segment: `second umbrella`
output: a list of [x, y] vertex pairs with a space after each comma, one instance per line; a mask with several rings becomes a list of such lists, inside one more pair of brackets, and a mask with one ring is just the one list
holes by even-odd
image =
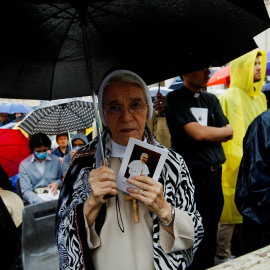
[[33, 109], [32, 107], [27, 105], [28, 104], [18, 103], [4, 103], [0, 104], [0, 113], [10, 113], [8, 114], [17, 113], [28, 113], [32, 111], [33, 111]]
[[48, 105], [41, 106], [33, 111], [26, 117], [23, 120], [19, 125], [20, 128], [24, 130], [29, 134], [34, 134], [38, 132], [42, 132], [48, 135], [54, 135], [89, 128], [92, 124], [94, 117], [94, 111], [92, 102], [75, 99], [68, 99], [66, 100], [57, 100], [53, 101]]

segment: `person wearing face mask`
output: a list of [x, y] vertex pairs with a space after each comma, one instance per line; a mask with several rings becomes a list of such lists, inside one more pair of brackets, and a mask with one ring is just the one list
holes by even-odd
[[76, 151], [77, 150], [85, 145], [89, 143], [89, 142], [86, 136], [81, 132], [73, 136], [71, 140], [72, 148], [69, 154], [66, 154], [63, 159], [62, 168], [62, 175], [64, 176], [67, 170], [71, 159]]
[[62, 178], [62, 173], [60, 160], [57, 156], [49, 154], [48, 151], [51, 146], [51, 142], [47, 135], [43, 133], [36, 133], [30, 138], [29, 145], [31, 155], [22, 161], [19, 167], [19, 171], [20, 183], [23, 199], [32, 204], [40, 203], [44, 201], [34, 192], [35, 189], [45, 187], [50, 188], [53, 195], [56, 195], [61, 184]]

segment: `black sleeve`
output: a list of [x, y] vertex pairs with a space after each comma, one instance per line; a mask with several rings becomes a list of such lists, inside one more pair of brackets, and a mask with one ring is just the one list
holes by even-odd
[[9, 179], [7, 174], [2, 167], [0, 163], [0, 187], [5, 190], [13, 191], [14, 189], [14, 188], [11, 181]]

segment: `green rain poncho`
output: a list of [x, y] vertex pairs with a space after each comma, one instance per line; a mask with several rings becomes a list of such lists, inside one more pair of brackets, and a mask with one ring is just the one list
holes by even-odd
[[[225, 152], [226, 160], [222, 167], [222, 184], [224, 196], [224, 208], [220, 220], [225, 223], [233, 224], [242, 223], [242, 217], [237, 210], [234, 200], [235, 194], [236, 183], [240, 164], [243, 153], [243, 139], [250, 123], [254, 120], [253, 119], [267, 109], [266, 99], [264, 94], [261, 91], [266, 71], [266, 52], [256, 49], [234, 60], [230, 64], [230, 77], [231, 79], [230, 88], [223, 94], [219, 98], [223, 111], [234, 131], [233, 139], [227, 142], [222, 144]], [[255, 83], [253, 82], [254, 76], [254, 64], [258, 51], [263, 55], [259, 57], [262, 66], [261, 75], [261, 80]]]

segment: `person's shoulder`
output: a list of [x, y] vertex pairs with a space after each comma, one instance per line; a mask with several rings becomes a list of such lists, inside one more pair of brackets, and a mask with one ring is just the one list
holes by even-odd
[[156, 141], [155, 140], [155, 144], [154, 145], [159, 148], [161, 148], [168, 151], [167, 158], [168, 159], [175, 158], [179, 159], [178, 160], [182, 158], [182, 156], [176, 152], [171, 149], [168, 148], [160, 143]]
[[166, 95], [167, 103], [172, 104], [177, 104], [177, 106], [182, 103], [183, 104], [185, 104], [186, 100], [190, 98], [186, 95], [186, 91], [183, 90], [183, 88], [181, 88], [177, 90], [174, 90], [170, 92]]
[[23, 160], [21, 161], [20, 166], [21, 168], [21, 166], [25, 166], [31, 162], [31, 160], [32, 154], [31, 154]]
[[180, 91], [178, 90], [174, 90], [169, 92], [168, 92], [166, 96], [166, 97], [175, 95]]
[[169, 149], [168, 150], [168, 157], [173, 158], [182, 159], [182, 156], [178, 153], [173, 150]]
[[165, 162], [167, 166], [165, 166], [166, 168], [170, 170], [176, 174], [176, 173], [180, 174], [184, 171], [187, 170], [187, 167], [185, 162], [181, 154], [178, 153], [170, 149], [168, 149], [168, 152], [167, 159]]
[[216, 95], [212, 93], [206, 91], [202, 91], [199, 93], [203, 96], [205, 96], [209, 98], [209, 99], [216, 100], [218, 99]]
[[57, 162], [57, 159], [60, 163], [59, 157], [51, 153], [50, 155], [48, 152], [48, 156], [52, 159], [50, 160]]
[[54, 155], [57, 151], [58, 153], [58, 148], [57, 148], [53, 150], [52, 150], [51, 154], [53, 154]]
[[57, 148], [52, 151], [50, 155], [55, 155], [53, 156], [61, 157], [60, 151], [58, 146]]
[[167, 92], [166, 98], [170, 98], [170, 99], [174, 98], [178, 96], [182, 96], [181, 95], [183, 91], [181, 91], [181, 87], [180, 89], [171, 91], [168, 93]]
[[250, 125], [250, 126], [252, 125], [256, 125], [261, 124], [265, 127], [269, 127], [270, 125], [270, 109], [267, 109], [267, 110], [260, 114], [254, 119]]

